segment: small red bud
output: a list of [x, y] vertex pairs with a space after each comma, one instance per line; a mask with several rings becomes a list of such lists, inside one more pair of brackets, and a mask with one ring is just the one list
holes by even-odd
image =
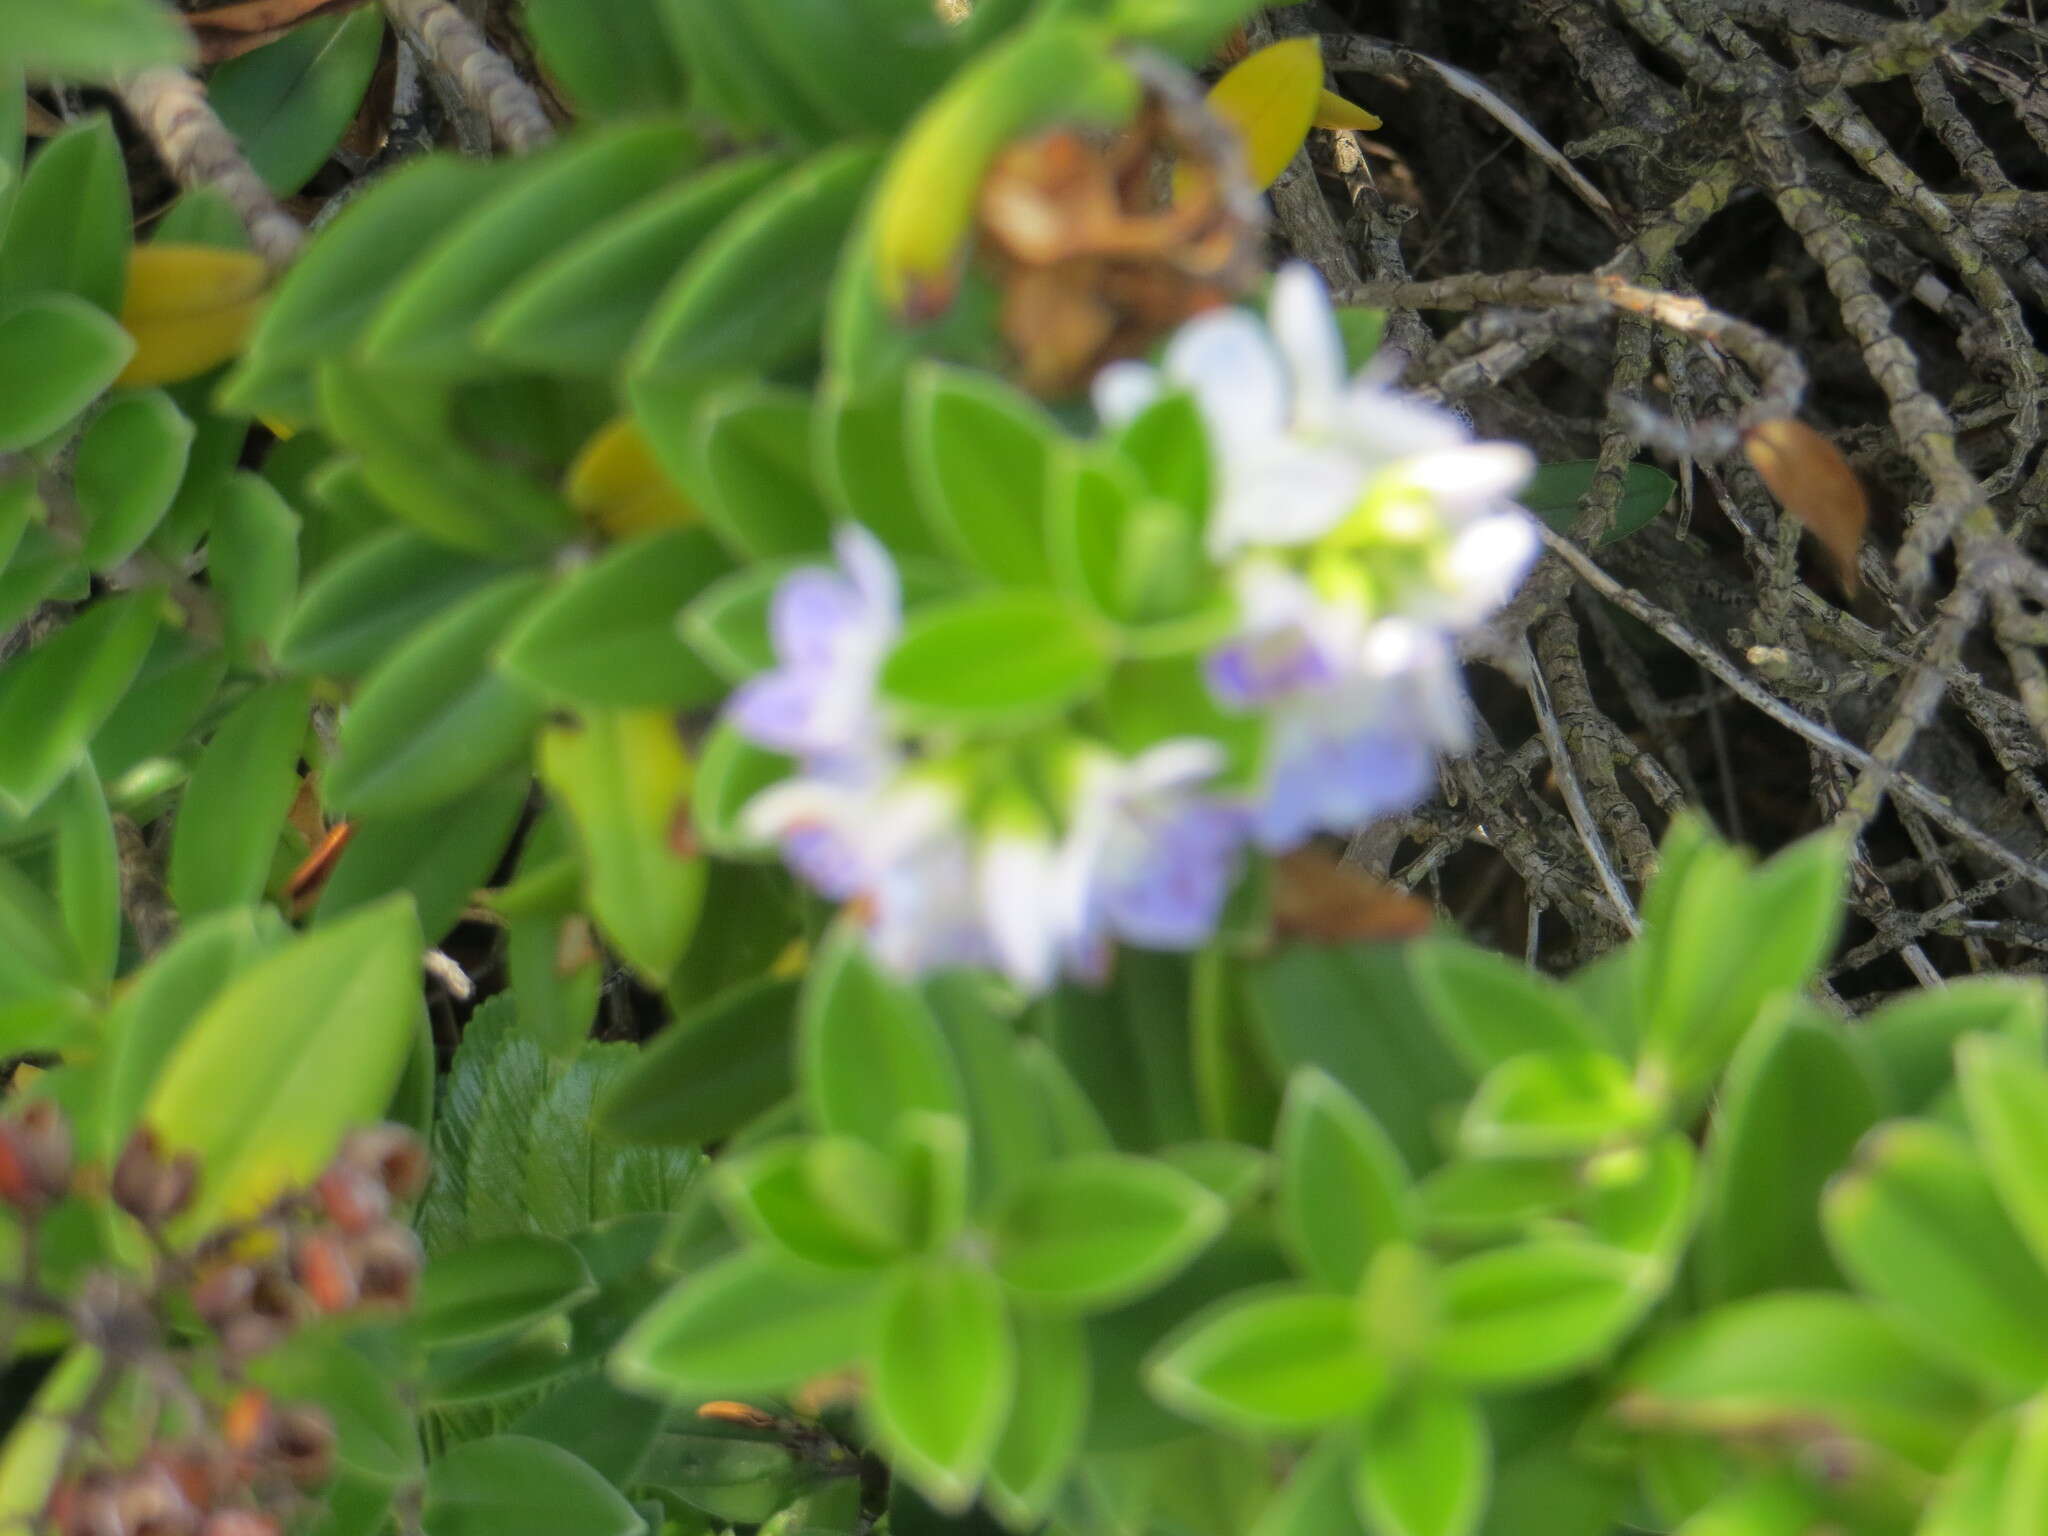
[[197, 1184], [197, 1160], [189, 1151], [167, 1160], [154, 1134], [146, 1126], [133, 1133], [117, 1160], [110, 1181], [110, 1195], [117, 1206], [146, 1226], [158, 1226], [178, 1215], [189, 1205]]
[[278, 1415], [273, 1455], [287, 1477], [303, 1491], [325, 1483], [333, 1474], [335, 1434], [326, 1416], [315, 1408], [302, 1406], [283, 1411]]
[[336, 1162], [366, 1172], [377, 1178], [393, 1201], [412, 1202], [425, 1190], [429, 1171], [429, 1158], [425, 1145], [415, 1133], [403, 1126], [386, 1124], [353, 1131], [343, 1143]]
[[39, 1100], [16, 1116], [0, 1122], [0, 1199], [25, 1214], [39, 1214], [69, 1193], [73, 1149], [70, 1128], [55, 1104]]
[[355, 1234], [366, 1231], [390, 1214], [390, 1196], [381, 1179], [358, 1167], [339, 1160], [321, 1175], [314, 1188], [325, 1218], [344, 1233]]
[[267, 1455], [274, 1440], [276, 1419], [268, 1395], [259, 1389], [250, 1388], [242, 1391], [230, 1402], [222, 1418], [222, 1436], [230, 1449], [242, 1456]]
[[423, 1260], [418, 1241], [409, 1228], [388, 1221], [350, 1243], [360, 1302], [403, 1307], [410, 1306]]
[[299, 1284], [319, 1312], [331, 1314], [349, 1311], [359, 1300], [357, 1275], [340, 1239], [329, 1233], [316, 1231], [300, 1235], [293, 1244], [293, 1273]]

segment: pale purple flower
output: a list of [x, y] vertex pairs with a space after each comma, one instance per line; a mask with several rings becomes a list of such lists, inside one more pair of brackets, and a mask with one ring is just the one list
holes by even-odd
[[880, 730], [874, 699], [876, 676], [901, 627], [900, 592], [895, 568], [886, 549], [863, 528], [847, 523], [834, 536], [837, 567], [807, 566], [792, 572], [776, 589], [770, 607], [770, 635], [778, 666], [740, 685], [728, 705], [728, 716], [740, 733], [759, 746], [798, 758], [827, 757], [872, 750]]

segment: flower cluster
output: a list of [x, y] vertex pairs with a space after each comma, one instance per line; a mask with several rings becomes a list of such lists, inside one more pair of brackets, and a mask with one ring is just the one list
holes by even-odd
[[1208, 437], [1212, 490], [1205, 549], [1235, 614], [1230, 632], [1201, 659], [1214, 704], [1256, 721], [1262, 746], [1252, 783], [1227, 775], [1224, 744], [1193, 734], [1124, 757], [1076, 727], [1019, 742], [943, 742], [904, 731], [876, 687], [903, 623], [898, 575], [886, 549], [858, 526], [839, 531], [836, 568], [804, 567], [777, 588], [769, 623], [777, 665], [736, 692], [727, 717], [750, 742], [796, 759], [797, 771], [750, 802], [745, 821], [814, 889], [860, 914], [877, 958], [905, 975], [956, 965], [993, 965], [1031, 992], [1064, 975], [1101, 977], [1116, 941], [1163, 949], [1195, 948], [1213, 933], [1248, 846], [1275, 853], [1414, 805], [1428, 792], [1438, 754], [1468, 745], [1467, 707], [1456, 661], [1457, 642], [1507, 601], [1539, 548], [1531, 517], [1511, 500], [1534, 464], [1519, 445], [1476, 442], [1457, 419], [1370, 376], [1347, 379], [1340, 333], [1325, 290], [1304, 266], [1278, 274], [1266, 324], [1242, 311], [1218, 311], [1190, 321], [1168, 346], [1161, 367], [1119, 362], [1098, 375], [1093, 398], [1105, 426], [1120, 427], [1169, 393], [1191, 397]]
[[[373, 1305], [403, 1306], [412, 1296], [422, 1259], [417, 1240], [393, 1207], [422, 1193], [427, 1169], [425, 1148], [409, 1129], [385, 1125], [355, 1132], [311, 1187], [288, 1189], [259, 1214], [203, 1232], [187, 1244], [173, 1240], [173, 1224], [190, 1210], [198, 1187], [198, 1165], [191, 1153], [167, 1154], [146, 1127], [133, 1134], [101, 1182], [96, 1170], [79, 1170], [70, 1125], [55, 1103], [39, 1101], [0, 1121], [0, 1202], [20, 1219], [25, 1262], [9, 1299], [23, 1314], [57, 1320], [98, 1351], [100, 1378], [62, 1456], [40, 1527], [64, 1536], [133, 1532], [162, 1536], [278, 1536], [307, 1494], [332, 1476], [336, 1435], [326, 1413], [313, 1405], [281, 1403], [241, 1380], [244, 1365], [314, 1319]], [[100, 1192], [147, 1233], [155, 1260], [146, 1278], [115, 1268], [91, 1268], [68, 1297], [45, 1290], [36, 1279], [37, 1221], [62, 1200]], [[157, 1386], [176, 1381], [179, 1413], [164, 1418], [140, 1450], [115, 1459], [94, 1417], [130, 1373]], [[179, 1337], [193, 1313], [211, 1330], [215, 1347]]]

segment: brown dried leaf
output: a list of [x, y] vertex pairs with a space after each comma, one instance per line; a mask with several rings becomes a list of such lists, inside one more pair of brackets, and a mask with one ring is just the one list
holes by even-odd
[[314, 17], [352, 9], [365, 0], [241, 0], [237, 3], [191, 13], [184, 18], [199, 44], [202, 63], [223, 62], [271, 42], [296, 25]]
[[1835, 446], [1819, 432], [1792, 418], [1776, 418], [1745, 431], [1742, 442], [1749, 461], [1779, 502], [1814, 534], [1828, 554], [1846, 590], [1853, 594], [1858, 586], [1857, 557], [1868, 520], [1868, 501], [1860, 480]]
[[1427, 933], [1434, 918], [1429, 904], [1407, 892], [1375, 880], [1342, 863], [1325, 851], [1310, 845], [1281, 856], [1273, 862], [1271, 904], [1275, 933], [1325, 944], [1406, 939]]

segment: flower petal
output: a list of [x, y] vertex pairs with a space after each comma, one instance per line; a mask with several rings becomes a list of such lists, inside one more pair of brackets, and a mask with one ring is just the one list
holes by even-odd
[[1192, 392], [1218, 455], [1225, 461], [1260, 447], [1285, 429], [1288, 386], [1281, 362], [1266, 331], [1254, 317], [1237, 309], [1206, 312], [1182, 328], [1168, 345], [1165, 356], [1166, 378]]
[[1250, 547], [1298, 545], [1312, 540], [1334, 528], [1353, 508], [1364, 486], [1368, 472], [1352, 455], [1333, 449], [1318, 449], [1282, 444], [1269, 451], [1244, 455], [1227, 465], [1223, 498], [1211, 511], [1207, 540], [1211, 554], [1221, 559]]
[[1327, 289], [1319, 273], [1302, 261], [1285, 264], [1275, 276], [1268, 308], [1269, 324], [1275, 341], [1291, 375], [1293, 424], [1297, 431], [1320, 432], [1334, 426], [1337, 404], [1345, 384], [1345, 361], [1342, 339]]
[[1091, 389], [1092, 404], [1098, 417], [1105, 425], [1118, 428], [1134, 418], [1161, 396], [1163, 388], [1158, 370], [1132, 359], [1110, 363], [1096, 374]]

